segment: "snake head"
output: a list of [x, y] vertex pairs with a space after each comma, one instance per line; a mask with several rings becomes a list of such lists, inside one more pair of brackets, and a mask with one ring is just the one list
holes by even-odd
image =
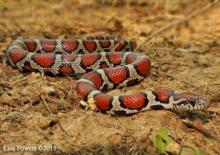
[[173, 103], [174, 109], [185, 111], [187, 111], [191, 110], [189, 111], [195, 110], [195, 111], [199, 110], [203, 110], [204, 109], [209, 105], [209, 101], [204, 97], [200, 96], [195, 96], [188, 94], [182, 93], [178, 93], [174, 95], [174, 105]]

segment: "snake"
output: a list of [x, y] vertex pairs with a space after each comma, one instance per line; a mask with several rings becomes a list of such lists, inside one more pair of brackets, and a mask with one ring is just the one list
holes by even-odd
[[80, 77], [76, 84], [75, 89], [80, 99], [80, 106], [84, 107], [88, 105], [89, 101], [93, 103], [100, 112], [107, 113], [113, 115], [126, 115], [133, 114], [147, 110], [156, 110], [165, 109], [179, 111], [192, 111], [203, 110], [207, 105], [206, 97], [193, 95], [188, 93], [181, 92], [166, 88], [159, 88], [151, 90], [143, 90], [130, 94], [111, 95], [110, 90], [123, 87], [136, 85], [143, 80], [150, 74], [151, 68], [151, 62], [149, 56], [139, 53], [133, 52], [137, 45], [135, 40], [129, 39], [125, 39], [113, 36], [89, 36], [89, 37], [73, 39], [18, 39], [13, 41], [8, 47], [6, 54], [7, 60], [12, 67], [16, 68], [22, 72], [40, 72], [44, 74], [57, 75], [79, 76]]

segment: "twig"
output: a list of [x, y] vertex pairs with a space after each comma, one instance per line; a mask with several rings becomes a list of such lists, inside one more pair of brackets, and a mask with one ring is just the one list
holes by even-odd
[[95, 28], [98, 30], [102, 28], [106, 25], [113, 20], [116, 15], [116, 13], [114, 13], [108, 17], [103, 23], [102, 25], [98, 26], [98, 28]]
[[206, 95], [207, 90], [207, 86], [208, 84], [209, 83], [205, 82], [204, 87], [202, 91], [203, 96], [205, 93]]
[[10, 87], [12, 87], [17, 84], [23, 81], [29, 80], [27, 79], [29, 78], [31, 74], [26, 76], [25, 76], [15, 81], [10, 84]]
[[157, 35], [175, 26], [177, 26], [189, 20], [202, 13], [206, 11], [212, 7], [217, 3], [220, 1], [218, 0], [214, 0], [213, 2], [209, 3], [200, 9], [195, 11], [189, 15], [182, 19], [172, 22], [169, 24], [168, 24], [165, 26], [154, 32], [145, 39], [134, 51], [135, 52], [139, 50], [144, 47], [146, 43], [147, 43], [153, 38]]
[[40, 97], [42, 101], [43, 104], [46, 108], [50, 114], [51, 116], [55, 116], [55, 118], [59, 126], [64, 133], [68, 136], [70, 136], [64, 128], [60, 122], [60, 121], [56, 115], [54, 115], [49, 106], [46, 102], [42, 95], [40, 95]]
[[206, 129], [200, 125], [198, 124], [194, 124], [188, 121], [183, 121], [183, 123], [189, 127], [194, 129], [204, 135], [205, 137], [214, 139], [215, 140], [219, 142], [220, 142], [220, 137], [215, 135], [216, 134], [214, 134], [210, 132]]

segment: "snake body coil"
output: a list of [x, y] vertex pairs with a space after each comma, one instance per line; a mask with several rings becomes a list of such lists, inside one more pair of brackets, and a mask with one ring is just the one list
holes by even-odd
[[105, 91], [113, 89], [117, 87], [131, 86], [140, 82], [150, 73], [151, 63], [147, 56], [131, 52], [136, 46], [136, 42], [128, 40], [116, 39], [113, 37], [100, 37], [90, 37], [85, 39], [65, 40], [34, 39], [24, 40], [16, 40], [10, 45], [7, 51], [7, 56], [8, 60], [12, 66], [17, 68], [23, 72], [28, 72], [37, 71], [45, 73], [51, 73], [55, 75], [71, 75], [84, 74], [78, 81], [76, 87], [76, 91], [83, 100], [93, 99], [98, 109], [102, 111], [115, 115], [130, 114], [151, 109], [163, 109], [186, 110], [199, 110], [204, 109], [207, 103], [203, 97], [182, 93], [167, 89], [159, 89], [152, 91], [141, 91], [134, 94], [114, 96], [104, 93]]

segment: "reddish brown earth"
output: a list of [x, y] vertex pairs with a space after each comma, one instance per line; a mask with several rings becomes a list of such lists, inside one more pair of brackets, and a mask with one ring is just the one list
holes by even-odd
[[[199, 113], [193, 116], [187, 115], [186, 119], [190, 121], [193, 125], [208, 133], [208, 135], [201, 131], [196, 130], [185, 125], [183, 118], [173, 112], [164, 110], [154, 111], [148, 111], [125, 117], [115, 117], [97, 112], [85, 111], [79, 107], [79, 100], [74, 89], [77, 80], [72, 77], [55, 77], [45, 76], [38, 73], [25, 74], [14, 69], [6, 63], [5, 51], [12, 40], [19, 38], [72, 38], [81, 37], [91, 34], [113, 34], [135, 39], [139, 45], [148, 35], [173, 21], [182, 19], [193, 11], [201, 8], [209, 2], [205, 0], [186, 0], [182, 2], [169, 0], [157, 2], [140, 0], [118, 1], [102, 1], [54, 0], [36, 1], [22, 0], [16, 1], [0, 0], [0, 150], [1, 154], [12, 154], [3, 150], [3, 146], [49, 146], [53, 143], [57, 151], [43, 152], [25, 152], [24, 154], [62, 154], [66, 153], [79, 154], [136, 154], [158, 154], [154, 141], [155, 136], [162, 127], [168, 128], [175, 141], [182, 145], [201, 149], [205, 154], [212, 155], [220, 154], [220, 143], [217, 139], [220, 135], [220, 31], [220, 8], [219, 4], [187, 22], [169, 30], [157, 36], [146, 46], [140, 52], [151, 57], [153, 64], [151, 75], [138, 85], [120, 90], [114, 90], [110, 92], [114, 94], [127, 93], [159, 87], [166, 87], [207, 97], [212, 102], [207, 111], [213, 111], [214, 115], [210, 118], [206, 115], [201, 118]], [[53, 115], [50, 114], [43, 103], [50, 106]], [[66, 133], [60, 128], [58, 121], [62, 125]], [[14, 154], [22, 154], [22, 152], [18, 152]], [[210, 135], [216, 137], [211, 139]]]

